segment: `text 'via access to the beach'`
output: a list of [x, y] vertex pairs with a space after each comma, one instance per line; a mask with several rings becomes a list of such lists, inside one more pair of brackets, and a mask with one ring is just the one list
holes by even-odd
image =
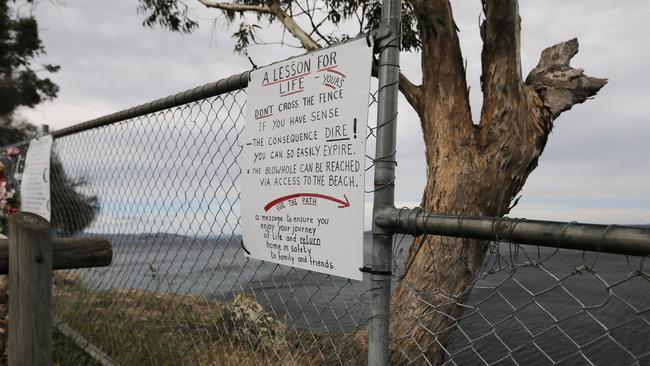
[[362, 279], [363, 254], [365, 149], [372, 56], [372, 48], [362, 39], [310, 53], [252, 71], [247, 91], [248, 96], [245, 122], [241, 200], [241, 216], [243, 244], [250, 257], [290, 266], [358, 280]]

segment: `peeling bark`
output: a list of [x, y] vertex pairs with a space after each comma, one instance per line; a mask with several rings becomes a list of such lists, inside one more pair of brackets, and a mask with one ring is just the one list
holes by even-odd
[[[517, 0], [484, 1], [486, 17], [480, 31], [484, 42], [482, 56], [482, 87], [484, 100], [479, 127], [472, 124], [465, 84], [465, 74], [448, 1], [416, 2], [424, 22], [426, 14], [438, 14], [443, 21], [423, 26], [423, 43], [422, 64], [423, 70], [422, 107], [418, 110], [424, 134], [428, 174], [421, 207], [427, 211], [471, 215], [501, 216], [508, 212], [512, 200], [521, 189], [542, 153], [555, 118], [575, 104], [584, 102], [606, 84], [606, 80], [585, 76], [583, 70], [571, 68], [568, 61], [577, 53], [578, 45], [575, 39], [544, 49], [537, 67], [533, 69], [524, 84], [521, 75], [519, 44], [520, 20]], [[412, 244], [406, 260], [404, 277], [394, 290], [392, 298], [391, 336], [395, 347], [391, 352], [391, 363], [440, 364], [446, 358], [445, 347], [456, 326], [463, 309], [460, 305], [465, 301], [485, 257], [487, 242], [422, 235]], [[435, 32], [425, 26], [435, 27]]]
[[555, 119], [563, 112], [570, 109], [573, 105], [582, 103], [595, 94], [607, 83], [607, 79], [596, 78], [585, 75], [584, 70], [571, 68], [570, 61], [578, 52], [578, 40], [574, 39], [555, 45], [544, 50], [538, 64], [529, 74], [526, 80], [526, 84], [537, 93], [550, 113], [550, 118]]
[[[421, 206], [426, 211], [471, 215], [500, 216], [508, 212], [512, 200], [521, 189], [543, 151], [555, 119], [563, 112], [593, 96], [606, 84], [607, 80], [589, 77], [580, 69], [571, 68], [569, 62], [578, 51], [578, 43], [575, 39], [552, 46], [543, 51], [539, 63], [523, 82], [520, 59], [520, 20], [518, 0], [482, 0], [485, 20], [481, 26], [481, 36], [483, 40], [481, 85], [484, 100], [478, 127], [472, 120], [464, 64], [450, 2], [446, 0], [404, 0], [410, 2], [418, 22], [422, 46], [421, 63], [423, 78], [421, 86], [415, 85], [400, 73], [400, 90], [419, 115], [426, 147], [427, 179]], [[486, 254], [487, 242], [422, 235], [414, 241], [407, 256], [404, 275], [392, 294], [390, 334], [392, 338], [391, 364], [441, 364], [446, 356], [445, 347], [457, 324], [456, 319], [463, 313], [460, 305], [466, 300]], [[274, 15], [306, 50], [319, 49], [320, 45], [288, 15], [279, 1], [271, 0], [263, 6], [198, 0], [206, 6], [227, 11], [253, 12]], [[330, 335], [320, 349], [337, 354], [353, 363], [363, 364], [367, 351], [367, 327], [357, 330], [353, 341], [342, 334]], [[313, 363], [323, 362], [322, 355], [314, 353]], [[339, 346], [345, 349], [345, 354], [339, 354]]]

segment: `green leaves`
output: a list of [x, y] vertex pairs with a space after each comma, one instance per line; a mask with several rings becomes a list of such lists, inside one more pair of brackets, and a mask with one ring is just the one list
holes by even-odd
[[255, 42], [255, 29], [261, 29], [260, 25], [254, 24], [250, 24], [246, 22], [241, 22], [240, 25], [239, 30], [231, 36], [236, 40], [235, 51], [237, 53], [244, 53], [246, 49], [250, 44]]
[[10, 76], [6, 75], [0, 81], [0, 116], [7, 116], [13, 113], [16, 108], [20, 106], [33, 107], [45, 100], [55, 98], [59, 90], [58, 86], [52, 82], [49, 78], [40, 79], [32, 69], [25, 69], [12, 72]]
[[[337, 26], [340, 22], [357, 19], [361, 19], [361, 28], [363, 32], [368, 32], [379, 27], [381, 19], [381, 12], [382, 8], [380, 0], [327, 0], [323, 2], [330, 11], [328, 20]], [[420, 41], [417, 20], [414, 15], [412, 3], [405, 1], [402, 5], [402, 50], [406, 51], [417, 50], [420, 48]]]
[[[272, 4], [277, 4], [288, 14], [297, 20], [302, 18], [301, 25], [312, 24], [304, 27], [305, 33], [322, 35], [322, 39], [326, 42], [338, 42], [356, 36], [357, 34], [341, 34], [339, 26], [347, 22], [359, 25], [355, 28], [360, 32], [367, 32], [377, 28], [381, 18], [381, 0], [272, 0], [223, 0], [224, 3], [239, 5], [267, 7]], [[144, 22], [146, 26], [152, 27], [157, 24], [169, 30], [184, 33], [190, 33], [199, 25], [189, 17], [187, 5], [177, 0], [140, 0], [139, 10], [146, 15]], [[249, 9], [245, 11], [220, 10], [229, 24], [240, 20], [239, 26], [232, 36], [236, 41], [235, 52], [243, 53], [248, 46], [255, 43], [255, 30], [279, 20], [271, 14], [263, 14]], [[417, 20], [414, 14], [412, 2], [407, 0], [403, 4], [402, 29], [402, 49], [406, 51], [416, 50], [420, 49], [420, 39]], [[335, 32], [321, 33], [325, 29], [335, 29]], [[244, 13], [256, 15], [256, 17], [244, 17]], [[249, 23], [255, 19], [257, 23]]]
[[[33, 107], [43, 101], [56, 97], [59, 87], [48, 78], [41, 78], [31, 66], [32, 59], [45, 52], [38, 31], [37, 20], [31, 16], [19, 16], [9, 4], [9, 0], [0, 0], [0, 117], [10, 117], [19, 106]], [[53, 73], [59, 71], [59, 65], [43, 65], [45, 72]]]
[[177, 0], [140, 0], [139, 11], [145, 14], [143, 25], [153, 28], [155, 25], [159, 25], [174, 32], [187, 33], [191, 33], [194, 29], [198, 27], [198, 23], [188, 16], [188, 5], [179, 3]]
[[43, 66], [45, 70], [51, 73], [54, 73], [59, 71], [61, 67], [59, 66], [61, 65], [44, 64]]

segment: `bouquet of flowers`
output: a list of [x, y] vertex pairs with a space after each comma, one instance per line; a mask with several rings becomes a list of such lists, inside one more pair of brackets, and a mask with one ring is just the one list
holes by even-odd
[[8, 177], [10, 173], [8, 167], [12, 163], [11, 159], [20, 153], [18, 149], [11, 147], [2, 158], [8, 158], [0, 160], [0, 238], [6, 238], [7, 230], [8, 216], [18, 211], [19, 204], [18, 201], [18, 196], [14, 184], [10, 181]]

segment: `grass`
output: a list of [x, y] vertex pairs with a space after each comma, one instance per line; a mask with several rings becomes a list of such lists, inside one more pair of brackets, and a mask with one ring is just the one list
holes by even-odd
[[[297, 331], [276, 320], [248, 295], [237, 294], [229, 303], [214, 302], [197, 295], [179, 295], [153, 292], [136, 289], [99, 291], [91, 292], [85, 289], [79, 278], [69, 274], [58, 273], [54, 278], [56, 312], [57, 316], [122, 365], [267, 365], [279, 365], [313, 363], [325, 353], [332, 352], [332, 337], [307, 331]], [[55, 365], [95, 365], [94, 361], [70, 340], [55, 331], [54, 348]]]
[[70, 365], [81, 366], [98, 366], [99, 364], [81, 349], [71, 340], [54, 329], [53, 336], [53, 366], [66, 366]]

